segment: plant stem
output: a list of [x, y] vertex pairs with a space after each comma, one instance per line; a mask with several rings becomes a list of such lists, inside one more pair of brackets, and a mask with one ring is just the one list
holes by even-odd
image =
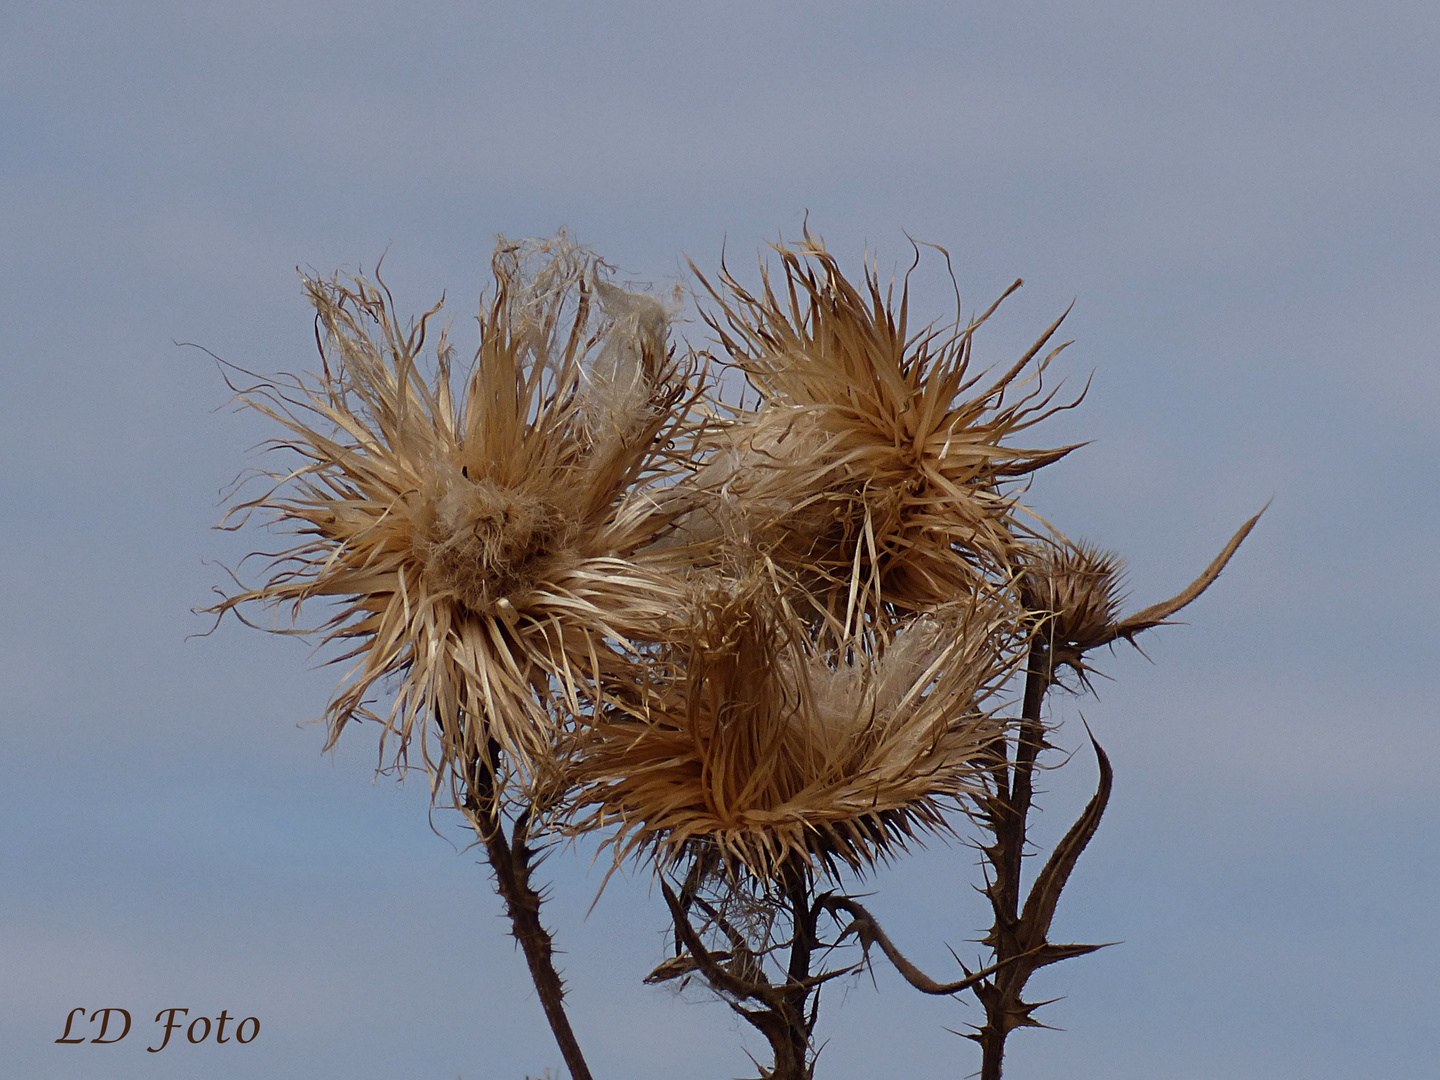
[[1044, 730], [1041, 718], [1044, 697], [1050, 685], [1051, 667], [1049, 649], [1038, 640], [1030, 648], [1020, 727], [1016, 743], [1015, 761], [1010, 772], [1007, 790], [1002, 793], [1003, 817], [1001, 845], [1003, 867], [997, 868], [1002, 875], [1002, 896], [1007, 914], [1019, 916], [1023, 850], [1027, 833], [1027, 821], [1033, 798], [1033, 773], [1036, 760], [1044, 742]]
[[808, 998], [812, 992], [818, 995], [820, 989], [809, 985], [812, 952], [814, 947], [816, 914], [811, 908], [808, 876], [803, 868], [793, 861], [784, 876], [783, 887], [791, 915], [793, 932], [787, 973], [788, 981], [782, 1008], [786, 1039], [785, 1053], [787, 1060], [782, 1064], [780, 1048], [777, 1048], [774, 1080], [810, 1080], [809, 1055], [813, 1016], [807, 1009]]
[[[1021, 719], [1013, 765], [996, 768], [996, 793], [991, 814], [995, 842], [989, 852], [996, 876], [988, 891], [996, 918], [989, 939], [997, 964], [1009, 964], [1032, 944], [1019, 941], [1022, 869], [1028, 817], [1033, 797], [1033, 774], [1037, 756], [1044, 743], [1044, 729], [1041, 717], [1045, 694], [1051, 685], [1052, 663], [1049, 648], [1038, 639], [1030, 647]], [[1029, 973], [1024, 965], [1010, 965], [997, 972], [991, 985], [976, 990], [986, 1010], [986, 1022], [975, 1037], [982, 1049], [981, 1080], [1000, 1080], [1006, 1037], [1021, 1018], [1015, 1014], [1023, 984]]]
[[[749, 952], [745, 936], [730, 923], [716, 906], [695, 894], [696, 876], [692, 871], [685, 889], [688, 902], [676, 896], [662, 878], [661, 887], [672, 913], [677, 939], [716, 994], [766, 1038], [772, 1053], [772, 1065], [760, 1073], [767, 1080], [811, 1080], [813, 1073], [812, 1037], [822, 983], [852, 970], [842, 969], [813, 977], [811, 966], [819, 944], [817, 926], [821, 911], [826, 910], [823, 900], [812, 902], [813, 883], [802, 861], [794, 858], [776, 870], [766, 901], [776, 912], [783, 910], [792, 925], [783, 983], [772, 983], [762, 968], [772, 953], [768, 932], [758, 955]], [[709, 926], [731, 939], [728, 964], [707, 949], [688, 913], [692, 903], [710, 918]], [[785, 949], [785, 942], [778, 942], [773, 950]], [[751, 964], [735, 962], [749, 956]]]
[[490, 762], [476, 762], [475, 772], [468, 780], [464, 808], [483, 843], [495, 878], [497, 893], [504, 899], [513, 934], [521, 946], [535, 987], [555, 1039], [573, 1080], [593, 1080], [563, 1006], [564, 987], [553, 960], [553, 938], [540, 921], [541, 896], [531, 885], [533, 851], [528, 846], [528, 812], [522, 812], [515, 821], [512, 836], [507, 842], [504, 818], [495, 789], [493, 766], [498, 748], [492, 747]]

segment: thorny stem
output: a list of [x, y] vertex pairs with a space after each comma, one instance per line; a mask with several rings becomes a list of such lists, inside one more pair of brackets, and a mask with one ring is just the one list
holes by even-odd
[[[1055, 945], [1046, 940], [1057, 900], [1076, 861], [1094, 834], [1108, 801], [1114, 777], [1108, 758], [1091, 736], [1100, 770], [1100, 781], [1095, 795], [1050, 856], [1021, 908], [1020, 892], [1027, 820], [1032, 805], [1034, 769], [1038, 753], [1047, 745], [1041, 717], [1045, 695], [1053, 684], [1057, 655], [1052, 643], [1036, 636], [1030, 646], [1025, 690], [1013, 764], [1002, 744], [990, 769], [993, 792], [980, 801], [994, 841], [984, 850], [995, 874], [986, 891], [995, 915], [994, 927], [984, 941], [994, 950], [997, 970], [994, 978], [971, 987], [986, 1009], [986, 1023], [971, 1037], [982, 1046], [981, 1080], [1000, 1080], [1006, 1036], [1017, 1026], [1038, 1025], [1031, 1015], [1036, 1006], [1020, 999], [1026, 980], [1037, 968], [1104, 947], [1099, 945]], [[1137, 634], [1163, 624], [1204, 592], [1214, 582], [1259, 519], [1259, 513], [1244, 523], [1204, 572], [1179, 594], [1112, 624], [1102, 636], [1068, 646], [1075, 654], [1064, 662], [1077, 662], [1083, 652], [1123, 638], [1132, 642]]]
[[990, 853], [996, 876], [989, 891], [996, 918], [989, 940], [997, 965], [1003, 965], [988, 988], [976, 991], [986, 1010], [986, 1021], [975, 1037], [982, 1050], [981, 1080], [1000, 1080], [1005, 1043], [1015, 1019], [1011, 1014], [1017, 1005], [1028, 973], [1025, 966], [1011, 964], [1034, 943], [1019, 941], [1022, 868], [1028, 817], [1033, 797], [1033, 773], [1038, 754], [1044, 743], [1044, 730], [1041, 718], [1045, 695], [1052, 683], [1052, 661], [1049, 647], [1037, 638], [1030, 647], [1020, 725], [1012, 767], [1000, 766], [996, 771], [997, 794], [990, 810], [995, 841]]
[[810, 1039], [815, 1012], [806, 1008], [809, 996], [813, 992], [818, 999], [820, 988], [809, 983], [812, 954], [816, 939], [816, 912], [811, 908], [808, 875], [793, 860], [784, 877], [783, 887], [791, 913], [793, 931], [782, 1013], [784, 1024], [786, 1060], [782, 1069], [781, 1048], [777, 1047], [774, 1080], [807, 1080], [811, 1076], [810, 1061]]
[[1016, 743], [1015, 761], [1000, 795], [1000, 812], [997, 823], [997, 845], [1000, 850], [1000, 893], [1007, 913], [1019, 914], [1023, 848], [1026, 841], [1027, 821], [1033, 798], [1033, 775], [1036, 759], [1044, 744], [1044, 730], [1041, 718], [1044, 697], [1051, 684], [1052, 668], [1050, 650], [1042, 641], [1037, 640], [1030, 646], [1020, 728]]
[[[662, 879], [661, 885], [674, 920], [677, 942], [709, 984], [733, 1010], [764, 1035], [772, 1050], [773, 1064], [761, 1072], [762, 1080], [811, 1080], [813, 1073], [812, 1035], [817, 1015], [822, 984], [855, 970], [853, 966], [814, 974], [812, 968], [815, 952], [822, 944], [818, 935], [818, 918], [827, 908], [827, 896], [812, 901], [813, 884], [805, 866], [793, 860], [777, 874], [778, 905], [787, 909], [792, 929], [783, 983], [771, 983], [760, 967], [737, 966], [734, 962], [746, 945], [715, 907], [694, 894], [695, 880], [689, 880], [678, 897]], [[709, 951], [688, 916], [692, 904], [710, 916], [713, 926], [731, 938], [730, 963], [721, 964], [721, 957]], [[767, 949], [758, 958], [762, 965]]]
[[476, 761], [473, 775], [468, 779], [464, 808], [484, 846], [495, 878], [497, 893], [503, 898], [512, 926], [512, 934], [522, 947], [535, 988], [572, 1080], [593, 1080], [563, 1006], [564, 987], [553, 960], [553, 938], [540, 921], [541, 896], [531, 885], [533, 852], [528, 845], [528, 812], [522, 812], [515, 820], [511, 837], [507, 841], [504, 818], [495, 788], [494, 771], [499, 748], [491, 744], [489, 761]]
[[1000, 1080], [1005, 1042], [1010, 1031], [1020, 1026], [1042, 1026], [1031, 1014], [1041, 1003], [1026, 1003], [1021, 996], [1028, 978], [1039, 968], [1098, 950], [1104, 945], [1056, 944], [1047, 940], [1058, 900], [1074, 866], [1098, 828], [1110, 795], [1114, 775], [1107, 756], [1091, 736], [1100, 774], [1097, 790], [1073, 825], [1055, 847], [1034, 880], [1022, 908], [1019, 903], [1019, 883], [1036, 756], [1047, 744], [1040, 715], [1045, 693], [1053, 682], [1051, 654], [1033, 645], [1014, 766], [999, 765], [994, 795], [982, 801], [995, 841], [985, 850], [995, 872], [987, 891], [996, 919], [984, 942], [995, 951], [994, 977], [969, 985], [986, 1010], [986, 1023], [970, 1037], [982, 1045], [982, 1080]]

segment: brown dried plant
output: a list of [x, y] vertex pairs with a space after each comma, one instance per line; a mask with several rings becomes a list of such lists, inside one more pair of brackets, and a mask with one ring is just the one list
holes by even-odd
[[[402, 325], [383, 281], [304, 279], [316, 316], [321, 371], [247, 386], [238, 397], [286, 430], [273, 446], [299, 455], [299, 464], [266, 474], [266, 491], [233, 507], [226, 528], [259, 511], [300, 538], [272, 560], [266, 580], [221, 598], [217, 616], [257, 603], [291, 609], [290, 633], [316, 632], [352, 665], [326, 711], [331, 744], [352, 719], [379, 721], [382, 765], [421, 764], [436, 796], [464, 812], [483, 845], [567, 1067], [577, 1080], [591, 1077], [568, 1020], [533, 877], [535, 837], [597, 835], [615, 858], [655, 872], [673, 924], [674, 953], [646, 981], [703, 981], [769, 1042], [761, 1078], [810, 1080], [821, 988], [882, 955], [921, 993], [980, 997], [983, 1080], [997, 1080], [1009, 1031], [1037, 1023], [1021, 993], [1034, 970], [1099, 947], [1047, 940], [1058, 897], [1106, 807], [1111, 767], [1100, 748], [1101, 788], [1021, 897], [1035, 769], [1049, 744], [1043, 704], [1067, 667], [1088, 687], [1087, 653], [1163, 624], [1213, 582], [1256, 521], [1248, 522], [1200, 578], [1175, 598], [1121, 619], [1118, 558], [1064, 538], [1019, 502], [1029, 477], [1073, 450], [1019, 445], [1033, 426], [1075, 404], [1044, 384], [1062, 314], [1017, 361], [994, 374], [974, 369], [974, 337], [1016, 285], [975, 318], [911, 327], [909, 277], [883, 288], [872, 264], [856, 285], [808, 230], [800, 244], [776, 247], [784, 282], [777, 288], [762, 262], [759, 291], [746, 290], [723, 266], [715, 285], [695, 270], [720, 354], [677, 353], [668, 342], [671, 308], [608, 282], [603, 262], [566, 239], [498, 245], [474, 363], [458, 372], [445, 332], [422, 361], [434, 310]], [[983, 829], [991, 956], [948, 983], [914, 966], [846, 887], [930, 836], [950, 836], [971, 823]], [[335, 606], [310, 632], [294, 621], [320, 599]], [[1007, 693], [1024, 671], [1019, 716], [1008, 715]], [[741, 401], [724, 400], [727, 370], [746, 385]]]
[[[303, 538], [272, 561], [268, 580], [225, 597], [213, 610], [218, 615], [254, 603], [300, 609], [322, 597], [338, 607], [319, 628], [323, 643], [340, 642], [353, 664], [326, 711], [331, 744], [352, 719], [379, 720], [401, 766], [418, 737], [425, 767], [441, 778], [498, 747], [509, 767], [531, 782], [553, 770], [556, 724], [603, 695], [606, 679], [634, 660], [634, 644], [662, 631], [672, 609], [674, 555], [645, 550], [668, 523], [649, 493], [678, 469], [695, 389], [665, 343], [668, 317], [659, 302], [597, 282], [595, 259], [561, 238], [546, 245], [499, 245], [494, 259], [495, 293], [480, 315], [480, 348], [456, 395], [453, 349], [442, 330], [428, 380], [420, 359], [435, 310], [402, 327], [383, 282], [304, 279], [315, 311], [322, 370], [310, 378], [262, 383], [241, 391], [240, 401], [288, 429], [274, 446], [299, 453], [301, 466], [267, 474], [274, 486], [231, 510], [226, 524], [237, 529], [257, 509]], [[383, 717], [370, 708], [379, 683], [396, 679], [394, 700]], [[595, 310], [597, 289], [608, 317]]]
[[877, 271], [867, 265], [861, 285], [852, 284], [819, 239], [807, 233], [802, 244], [776, 247], [784, 279], [778, 294], [765, 267], [759, 293], [748, 291], [723, 267], [717, 286], [695, 271], [718, 311], [705, 317], [732, 365], [742, 373], [760, 401], [720, 433], [708, 464], [696, 477], [695, 487], [717, 494], [711, 520], [728, 512], [756, 548], [797, 576], [844, 627], [863, 615], [926, 611], [1011, 577], [1020, 528], [1013, 494], [1003, 486], [1065, 456], [1073, 447], [1032, 449], [1012, 441], [1061, 407], [1043, 385], [1043, 374], [1065, 344], [1042, 355], [1065, 317], [1056, 320], [1018, 360], [996, 376], [971, 370], [974, 335], [1021, 283], [1017, 281], [989, 308], [962, 324], [958, 308], [953, 323], [911, 328], [908, 278], [882, 289]]
[[[416, 741], [434, 793], [465, 812], [482, 840], [571, 1073], [589, 1077], [560, 1004], [561, 987], [530, 879], [532, 819], [546, 811], [562, 774], [557, 742], [642, 659], [643, 643], [664, 632], [673, 609], [675, 553], [649, 549], [668, 523], [652, 494], [684, 467], [699, 379], [668, 347], [669, 311], [658, 301], [608, 284], [597, 259], [562, 235], [550, 241], [496, 246], [494, 293], [479, 315], [479, 348], [468, 371], [457, 372], [447, 334], [439, 333], [428, 378], [421, 358], [438, 304], [413, 324], [401, 325], [384, 282], [304, 279], [315, 318], [322, 370], [312, 376], [265, 381], [239, 391], [239, 400], [287, 430], [272, 446], [299, 455], [300, 465], [265, 474], [268, 489], [232, 508], [225, 527], [238, 528], [257, 510], [301, 538], [272, 560], [266, 581], [227, 595], [211, 611], [219, 617], [255, 603], [292, 609], [292, 624], [314, 602], [330, 601], [334, 612], [317, 628], [279, 628], [282, 633], [316, 632], [345, 651], [335, 662], [354, 661], [326, 711], [330, 745], [353, 719], [379, 720], [382, 758], [404, 769]], [[396, 687], [388, 713], [374, 713], [371, 702], [388, 679]], [[507, 799], [515, 804], [510, 835], [504, 830]]]
[[[645, 849], [659, 869], [681, 870], [675, 890], [661, 879], [676, 931], [676, 956], [651, 975], [652, 982], [698, 976], [770, 1041], [774, 1061], [761, 1076], [803, 1080], [814, 1072], [813, 1032], [821, 985], [853, 968], [811, 973], [811, 960], [853, 938], [867, 957], [876, 944], [912, 986], [927, 994], [977, 993], [988, 1017], [976, 1033], [985, 1080], [998, 1077], [1009, 1030], [1035, 1021], [1020, 994], [1033, 971], [1099, 946], [1052, 944], [1047, 935], [1060, 892], [1103, 815], [1111, 781], [1108, 761], [1100, 747], [1101, 789], [1049, 859], [1022, 906], [1020, 884], [1037, 757], [1048, 745], [1040, 709], [1061, 665], [1073, 668], [1086, 686], [1085, 653], [1160, 624], [1208, 588], [1255, 522], [1248, 522], [1200, 579], [1170, 601], [1119, 619], [1119, 560], [1020, 517], [1014, 484], [1073, 450], [1015, 448], [1010, 439], [1062, 408], [1040, 382], [1062, 344], [1038, 360], [1064, 316], [1016, 363], [991, 380], [969, 374], [974, 334], [1000, 302], [961, 328], [908, 330], [908, 284], [882, 291], [872, 268], [855, 288], [820, 242], [807, 234], [803, 245], [777, 248], [785, 280], [779, 297], [762, 265], [762, 290], [751, 294], [723, 269], [718, 289], [696, 274], [720, 312], [706, 320], [760, 401], [711, 436], [707, 459], [685, 492], [695, 506], [679, 523], [680, 536], [716, 539], [720, 558], [762, 560], [770, 575], [725, 576], [723, 588], [703, 595], [686, 638], [653, 669], [671, 678], [636, 710], [612, 710], [587, 730], [577, 773], [577, 805], [599, 805], [584, 827], [614, 823], [619, 854]], [[975, 815], [992, 836], [985, 851], [996, 923], [984, 938], [993, 960], [952, 983], [936, 982], [906, 960], [862, 904], [817, 883], [859, 872], [903, 849], [916, 829], [944, 832], [946, 801]], [[1020, 717], [1011, 729], [983, 704], [1023, 654], [1027, 673]], [[950, 733], [909, 761], [865, 740], [882, 731], [913, 752], [911, 731]], [[757, 934], [732, 915], [735, 907], [768, 911]], [[900, 658], [922, 639], [937, 647], [916, 669]], [[893, 662], [903, 684], [898, 707], [883, 708]], [[821, 936], [822, 915], [835, 922], [836, 935]], [[833, 732], [853, 733], [834, 755]]]
[[812, 630], [788, 603], [794, 590], [778, 587], [773, 573], [753, 572], [742, 578], [712, 578], [692, 598], [690, 618], [652, 664], [642, 708], [606, 710], [581, 730], [572, 778], [578, 831], [608, 829], [619, 860], [646, 848], [662, 871], [679, 865], [697, 844], [718, 856], [729, 871], [779, 881], [787, 864], [817, 865], [834, 877], [837, 867], [863, 872], [901, 847], [917, 831], [946, 831], [945, 808], [981, 789], [980, 763], [1004, 730], [985, 705], [1017, 662], [1016, 615], [995, 596], [974, 596], [911, 618], [883, 642], [873, 635], [854, 635], [830, 654], [817, 650]]

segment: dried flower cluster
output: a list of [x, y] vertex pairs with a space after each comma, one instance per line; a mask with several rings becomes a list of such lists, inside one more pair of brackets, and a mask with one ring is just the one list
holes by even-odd
[[[423, 357], [436, 309], [403, 324], [383, 283], [305, 279], [316, 317], [320, 372], [249, 385], [238, 398], [282, 425], [275, 446], [299, 455], [231, 513], [237, 529], [256, 510], [300, 538], [273, 561], [266, 580], [221, 599], [218, 615], [258, 603], [300, 611], [321, 598], [335, 605], [317, 629], [351, 665], [327, 711], [331, 742], [356, 718], [380, 722], [383, 761], [421, 765], [482, 837], [572, 1074], [589, 1077], [567, 1022], [529, 874], [531, 835], [601, 833], [619, 861], [640, 859], [685, 885], [670, 900], [678, 952], [663, 978], [698, 973], [771, 1041], [775, 1076], [808, 1077], [819, 984], [851, 968], [809, 976], [823, 915], [865, 948], [878, 941], [916, 987], [930, 993], [994, 987], [1041, 946], [993, 944], [1001, 964], [941, 985], [907, 964], [863, 908], [835, 892], [848, 873], [865, 874], [918, 838], [976, 819], [997, 837], [989, 851], [999, 882], [1023, 845], [1030, 765], [1044, 741], [1038, 706], [1061, 664], [1085, 674], [1084, 653], [1160, 623], [1214, 580], [1246, 530], [1184, 595], [1121, 620], [1117, 559], [1054, 533], [1017, 502], [1025, 480], [1073, 447], [1033, 448], [1017, 441], [1065, 403], [1043, 385], [1060, 319], [998, 376], [973, 369], [974, 336], [1000, 302], [963, 324], [910, 326], [908, 279], [884, 288], [871, 267], [856, 286], [809, 233], [801, 244], [777, 248], [784, 283], [749, 291], [723, 268], [715, 284], [696, 271], [718, 355], [677, 348], [668, 336], [674, 308], [611, 283], [605, 263], [567, 239], [498, 244], [474, 362], [460, 370], [445, 331]], [[1029, 671], [1022, 716], [1002, 717], [1006, 683]], [[726, 914], [742, 901], [769, 914], [737, 926]], [[744, 379], [740, 400], [727, 400], [728, 371]]]

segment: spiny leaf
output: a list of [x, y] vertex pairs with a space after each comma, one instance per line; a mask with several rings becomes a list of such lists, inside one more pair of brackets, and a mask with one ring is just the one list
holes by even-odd
[[1113, 771], [1107, 755], [1091, 734], [1090, 738], [1099, 763], [1100, 777], [1098, 789], [1078, 819], [1056, 847], [1034, 883], [1024, 906], [1017, 935], [1025, 947], [1037, 947], [1044, 944], [1062, 890], [1080, 855], [1096, 832], [1110, 795], [1113, 783]]
[[[1138, 633], [1162, 624], [1202, 594], [1218, 577], [1268, 507], [1268, 502], [1266, 507], [1243, 524], [1223, 549], [1200, 576], [1176, 596], [1146, 608], [1127, 617], [1114, 626], [1108, 640], [1112, 641], [1122, 637], [1131, 640]], [[1109, 643], [1102, 640], [1099, 644]]]

